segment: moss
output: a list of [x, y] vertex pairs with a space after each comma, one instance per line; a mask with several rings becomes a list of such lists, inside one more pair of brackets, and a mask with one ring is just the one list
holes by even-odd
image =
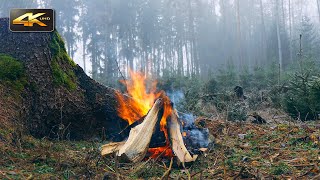
[[64, 43], [60, 35], [55, 31], [52, 36], [52, 41], [50, 45], [51, 52], [53, 56], [52, 63], [52, 68], [54, 80], [55, 85], [63, 85], [69, 89], [70, 90], [75, 90], [77, 86], [75, 82], [76, 82], [76, 77], [74, 73], [71, 69], [65, 71], [61, 68], [61, 64], [64, 63], [70, 64], [71, 68], [76, 66], [76, 65], [73, 60], [69, 57], [65, 48]]
[[21, 62], [12, 57], [8, 55], [2, 54], [0, 54], [0, 81], [4, 82], [7, 85], [20, 92], [22, 91], [27, 83], [27, 80], [23, 65]]
[[53, 59], [57, 60], [61, 60], [66, 62], [72, 66], [73, 67], [77, 66], [76, 65], [75, 62], [71, 59], [67, 53], [64, 42], [60, 35], [59, 35], [57, 31], [55, 31], [52, 36], [52, 41], [50, 45], [50, 48], [53, 55]]
[[67, 71], [67, 73], [62, 70], [59, 65], [56, 61], [53, 61], [52, 63], [52, 67], [54, 79], [54, 83], [57, 85], [65, 85], [68, 89], [72, 90], [76, 89], [76, 85], [74, 81], [75, 77], [75, 74], [71, 71]]

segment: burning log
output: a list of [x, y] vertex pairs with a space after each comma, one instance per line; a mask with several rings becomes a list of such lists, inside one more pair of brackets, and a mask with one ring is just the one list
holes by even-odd
[[196, 160], [197, 156], [198, 155], [191, 156], [184, 144], [184, 143], [180, 128], [180, 125], [178, 121], [178, 116], [176, 111], [174, 110], [173, 110], [170, 118], [170, 122], [168, 124], [169, 133], [171, 142], [172, 149], [175, 154], [179, 160], [179, 161], [183, 163], [186, 162], [191, 162]]
[[155, 103], [142, 123], [131, 129], [128, 139], [124, 144], [119, 150], [117, 156], [123, 157], [123, 158], [127, 159], [132, 162], [137, 162], [142, 160], [145, 156], [149, 147], [152, 135], [155, 129], [157, 121], [158, 121], [158, 114], [163, 104], [162, 100], [158, 99]]
[[[160, 156], [165, 157], [170, 157], [177, 156], [178, 161], [182, 163], [195, 161], [198, 155], [192, 154], [194, 146], [188, 146], [191, 150], [189, 152], [184, 141], [188, 138], [190, 142], [196, 143], [199, 139], [195, 138], [185, 132], [186, 137], [183, 138], [178, 115], [169, 98], [163, 91], [157, 92], [156, 89], [156, 83], [153, 83], [151, 89], [147, 92], [145, 85], [145, 76], [142, 74], [137, 74], [130, 72], [131, 76], [134, 78], [126, 83], [129, 96], [126, 96], [119, 93], [117, 94], [118, 106], [118, 116], [127, 122], [128, 124], [127, 128], [114, 136], [113, 141], [119, 141], [102, 146], [101, 154], [106, 155], [116, 153], [117, 158], [119, 156], [121, 161], [137, 162], [140, 161], [146, 157], [158, 159]], [[206, 142], [207, 138], [203, 132], [197, 129], [199, 131], [195, 131], [197, 136], [201, 136], [200, 142]], [[190, 132], [193, 132], [194, 120], [190, 124]], [[200, 145], [195, 148], [207, 148], [207, 146]]]
[[[164, 132], [160, 131], [160, 121], [157, 120], [159, 120], [161, 115], [160, 111], [163, 106], [161, 105], [163, 104], [160, 100], [155, 102], [154, 108], [153, 108], [149, 111], [148, 116], [144, 116], [144, 117], [136, 121], [118, 134], [119, 137], [113, 139], [117, 140], [121, 138], [120, 136], [127, 134], [126, 136], [128, 140], [121, 141], [117, 142], [112, 142], [101, 147], [101, 155], [103, 156], [115, 153], [115, 152], [119, 152], [120, 149], [130, 140], [130, 141], [140, 136], [140, 138], [145, 138], [145, 137], [142, 133], [138, 134], [142, 126], [151, 130], [153, 130], [149, 132], [152, 134], [150, 141], [149, 139], [144, 139], [144, 143], [148, 141], [150, 142], [148, 148], [153, 148], [162, 146], [166, 144]], [[154, 126], [153, 124], [155, 120], [156, 121]], [[153, 122], [150, 124], [151, 120]], [[145, 122], [143, 125], [141, 123]]]

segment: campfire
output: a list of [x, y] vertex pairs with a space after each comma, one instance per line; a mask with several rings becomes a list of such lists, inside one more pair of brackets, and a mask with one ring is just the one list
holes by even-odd
[[199, 153], [194, 152], [205, 151], [208, 145], [207, 143], [194, 145], [199, 138], [192, 138], [191, 131], [195, 128], [200, 134], [196, 134], [201, 136], [202, 141], [208, 142], [207, 136], [203, 134], [203, 129], [200, 131], [189, 124], [186, 117], [186, 119], [179, 118], [178, 113], [170, 99], [164, 91], [158, 91], [156, 87], [157, 83], [155, 81], [148, 83], [146, 77], [141, 73], [130, 71], [131, 80], [121, 82], [126, 86], [128, 94], [117, 93], [118, 107], [117, 111], [120, 118], [128, 122], [128, 127], [118, 134], [124, 135], [127, 131], [127, 137], [125, 140], [118, 142], [112, 142], [102, 146], [101, 154], [104, 155], [116, 154], [121, 160], [129, 162], [138, 162], [146, 158], [155, 158], [162, 157], [167, 158], [176, 157], [181, 163], [195, 161]]

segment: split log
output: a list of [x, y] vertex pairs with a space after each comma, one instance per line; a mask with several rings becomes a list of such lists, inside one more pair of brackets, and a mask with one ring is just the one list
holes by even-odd
[[171, 143], [172, 149], [174, 153], [177, 157], [179, 161], [183, 163], [186, 162], [192, 162], [196, 160], [197, 156], [198, 155], [191, 156], [184, 144], [184, 143], [180, 128], [180, 125], [178, 121], [178, 116], [176, 111], [174, 109], [170, 117], [170, 122], [168, 123], [168, 127], [169, 135]]
[[156, 126], [156, 124], [159, 118], [158, 117], [159, 112], [163, 105], [163, 103], [162, 99], [158, 99], [155, 103], [142, 123], [131, 129], [128, 139], [125, 143], [119, 150], [117, 155], [123, 158], [132, 162], [137, 162], [142, 160], [145, 156], [149, 147], [152, 135], [155, 130]]
[[101, 155], [103, 156], [111, 154], [118, 151], [125, 143], [126, 142], [113, 142], [102, 146], [101, 149]]

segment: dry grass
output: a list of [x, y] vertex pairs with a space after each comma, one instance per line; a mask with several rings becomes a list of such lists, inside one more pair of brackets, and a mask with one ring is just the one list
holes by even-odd
[[100, 157], [98, 148], [102, 144], [95, 142], [77, 142], [63, 141], [55, 142], [44, 139], [38, 140], [28, 136], [23, 137], [21, 141], [21, 147], [11, 143], [4, 143], [0, 148], [0, 179], [49, 179], [86, 179], [90, 178], [95, 179], [101, 179], [105, 176], [111, 179], [162, 179], [202, 179], [290, 179], [310, 179], [319, 177], [320, 149], [319, 139], [320, 135], [319, 125], [315, 123], [301, 124], [281, 124], [255, 125], [248, 123], [244, 123], [240, 124], [214, 120], [207, 120], [207, 124], [211, 132], [215, 138], [215, 147], [206, 154], [200, 157], [196, 162], [186, 165], [186, 168], [178, 167], [175, 161], [170, 167], [170, 159], [164, 159], [160, 157], [156, 160], [150, 159], [134, 165], [132, 164], [120, 163], [113, 157], [108, 157], [104, 158]]

